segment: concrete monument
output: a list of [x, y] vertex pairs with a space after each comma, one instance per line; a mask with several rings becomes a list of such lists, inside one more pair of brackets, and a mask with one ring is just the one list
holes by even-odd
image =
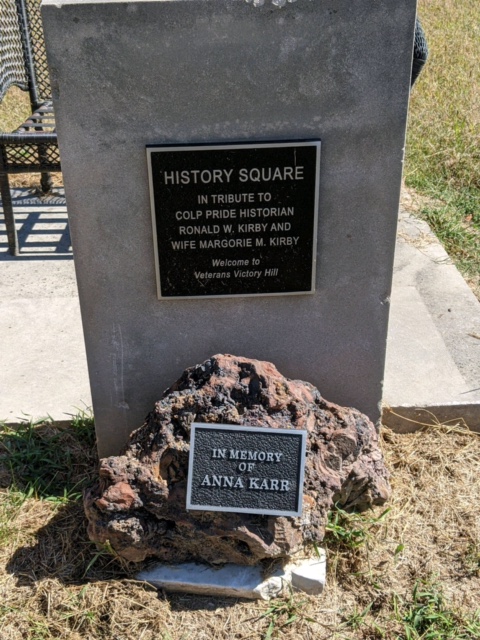
[[289, 378], [309, 380], [336, 403], [356, 407], [377, 421], [381, 399], [393, 256], [402, 167], [416, 5], [415, 0], [372, 2], [365, 0], [312, 1], [248, 3], [243, 0], [150, 0], [128, 1], [43, 0], [43, 14], [82, 313], [100, 455], [117, 454], [157, 398], [159, 388], [166, 387], [188, 366], [221, 352], [271, 361]]

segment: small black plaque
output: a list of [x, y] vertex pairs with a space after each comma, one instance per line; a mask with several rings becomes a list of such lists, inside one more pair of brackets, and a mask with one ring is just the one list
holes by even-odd
[[231, 296], [303, 294], [314, 292], [319, 176], [320, 141], [256, 143], [245, 144], [147, 147], [158, 292], [158, 298], [181, 298]]
[[303, 488], [306, 431], [235, 426], [229, 425], [209, 425], [193, 423], [191, 435], [187, 497], [187, 509], [195, 510], [237, 512], [282, 516], [301, 516]]

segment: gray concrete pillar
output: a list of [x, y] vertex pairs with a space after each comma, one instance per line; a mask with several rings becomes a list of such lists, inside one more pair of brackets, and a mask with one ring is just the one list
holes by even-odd
[[[185, 368], [221, 351], [273, 362], [285, 376], [312, 381], [329, 400], [356, 407], [378, 420], [381, 399], [394, 246], [401, 178], [416, 4], [414, 0], [335, 0], [301, 0], [278, 9], [269, 2], [259, 8], [240, 0], [111, 1], [43, 0], [43, 15], [85, 336], [100, 455], [115, 454], [165, 390]], [[315, 290], [314, 294], [181, 300], [157, 298], [146, 145], [269, 142], [299, 140], [322, 140]]]

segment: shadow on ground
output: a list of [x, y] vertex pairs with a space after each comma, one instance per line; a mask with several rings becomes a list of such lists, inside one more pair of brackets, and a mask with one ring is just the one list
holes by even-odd
[[[101, 547], [91, 542], [88, 537], [86, 520], [83, 509], [82, 491], [96, 482], [98, 465], [94, 434], [93, 420], [78, 417], [76, 423], [65, 428], [48, 422], [37, 424], [29, 422], [15, 428], [0, 424], [0, 486], [5, 502], [16, 504], [12, 518], [14, 528], [21, 530], [24, 541], [5, 562], [6, 572], [14, 577], [17, 588], [31, 588], [51, 578], [66, 586], [80, 586], [108, 581], [132, 580], [138, 572], [156, 563], [151, 560], [141, 563], [130, 563], [114, 555], [108, 545]], [[179, 594], [166, 594], [160, 591], [159, 598], [167, 601], [172, 611], [210, 610], [232, 606], [238, 600]], [[145, 585], [146, 589], [156, 591], [152, 587]]]
[[[46, 579], [55, 579], [65, 585], [81, 586], [97, 582], [129, 580], [133, 580], [138, 572], [154, 564], [150, 561], [143, 563], [128, 563], [120, 558], [112, 556], [108, 549], [100, 547], [89, 541], [87, 533], [87, 522], [83, 512], [82, 500], [60, 507], [48, 523], [37, 531], [35, 544], [18, 548], [6, 564], [6, 571], [15, 577], [17, 587], [31, 587]], [[233, 606], [240, 599], [173, 593], [166, 593], [160, 590], [158, 594], [159, 599], [167, 601], [172, 611], [214, 610]], [[145, 585], [147, 589], [155, 591], [153, 587]]]
[[4, 224], [0, 224], [0, 260], [14, 260], [18, 261], [31, 260], [69, 260], [73, 259], [65, 197], [63, 189], [56, 190], [50, 195], [44, 196], [34, 189], [19, 189], [12, 192], [13, 206], [17, 229], [20, 251], [20, 255], [15, 257], [11, 256], [8, 251], [8, 244]]

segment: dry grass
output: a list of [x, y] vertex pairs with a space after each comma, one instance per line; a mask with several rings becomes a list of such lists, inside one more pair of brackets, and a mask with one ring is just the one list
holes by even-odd
[[[28, 93], [21, 90], [16, 87], [11, 87], [4, 99], [0, 104], [0, 132], [9, 132], [13, 131], [30, 115], [31, 111]], [[9, 180], [12, 187], [20, 188], [39, 187], [40, 179], [39, 174], [30, 174], [18, 174], [9, 176]], [[53, 173], [52, 178], [54, 186], [63, 186], [62, 174]]]
[[[329, 572], [327, 590], [320, 598], [299, 594], [269, 603], [166, 594], [132, 580], [136, 567], [117, 560], [105, 549], [98, 549], [87, 540], [81, 503], [73, 498], [63, 499], [58, 489], [51, 497], [44, 485], [42, 500], [28, 493], [32, 485], [22, 486], [21, 465], [17, 463], [16, 486], [12, 486], [11, 471], [3, 458], [2, 489], [0, 496], [0, 636], [2, 640], [47, 639], [143, 640], [301, 638], [407, 638], [402, 620], [412, 602], [414, 587], [422, 579], [430, 592], [440, 583], [450, 617], [455, 621], [458, 635], [447, 636], [445, 632], [431, 638], [475, 638], [479, 635], [460, 635], [461, 622], [472, 617], [480, 602], [480, 437], [461, 429], [449, 431], [444, 427], [433, 427], [425, 432], [399, 436], [385, 429], [383, 440], [385, 455], [392, 474], [393, 495], [387, 516], [378, 522], [369, 515], [364, 520], [368, 543], [356, 549], [348, 544], [348, 525], [343, 545], [331, 536], [324, 541], [328, 551]], [[78, 477], [68, 476], [69, 487], [87, 480], [80, 448], [83, 436], [74, 443], [70, 434], [63, 432], [62, 455], [68, 445], [74, 458]], [[84, 446], [83, 459], [93, 470], [92, 443]], [[51, 425], [43, 443], [56, 434]], [[2, 443], [12, 450], [6, 432]]]
[[478, 46], [480, 39], [480, 16], [478, 0], [419, 0], [419, 11], [428, 40], [430, 53], [428, 62], [412, 92], [406, 150], [405, 171], [405, 183], [426, 199], [417, 211], [430, 225], [475, 292], [480, 298], [480, 66], [478, 62]]
[[30, 105], [28, 93], [19, 89], [16, 87], [11, 87], [4, 99], [0, 104], [0, 131], [4, 132], [8, 132], [12, 131], [22, 123], [30, 114]]
[[[30, 114], [30, 105], [28, 93], [20, 90], [16, 87], [12, 87], [8, 92], [4, 99], [0, 104], [0, 131], [5, 132], [10, 132], [16, 129]], [[11, 186], [18, 187], [30, 187], [37, 186], [39, 182], [39, 176], [30, 174], [11, 175], [9, 179]]]
[[407, 182], [426, 191], [435, 191], [435, 183], [438, 187], [447, 186], [458, 189], [469, 188], [480, 188], [480, 67], [478, 63], [478, 43], [480, 35], [478, 0], [419, 0], [418, 9], [427, 37], [429, 48], [429, 59], [412, 93], [407, 144], [406, 172]]

